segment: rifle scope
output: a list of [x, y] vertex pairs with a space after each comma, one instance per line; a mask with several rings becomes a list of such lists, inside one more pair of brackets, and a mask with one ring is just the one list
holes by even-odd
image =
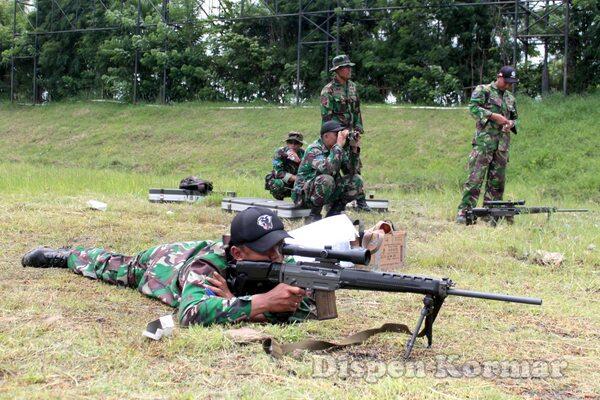
[[297, 245], [288, 244], [284, 244], [281, 252], [285, 255], [293, 255], [323, 259], [351, 262], [357, 264], [368, 265], [370, 261], [371, 255], [370, 250], [362, 248], [356, 248], [348, 250], [339, 250], [315, 248], [310, 248]]

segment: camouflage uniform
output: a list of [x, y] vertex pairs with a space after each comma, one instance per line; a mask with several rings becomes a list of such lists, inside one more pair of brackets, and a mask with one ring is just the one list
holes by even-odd
[[346, 204], [364, 194], [362, 177], [356, 172], [360, 164], [360, 157], [358, 153], [346, 151], [335, 143], [330, 150], [325, 145], [320, 137], [308, 147], [299, 167], [291, 199], [298, 205], [311, 208], [339, 202]]
[[273, 197], [278, 200], [282, 200], [286, 197], [290, 197], [294, 184], [290, 179], [297, 174], [298, 168], [304, 155], [304, 149], [298, 149], [296, 153], [287, 146], [285, 146], [276, 150], [272, 163], [273, 167], [273, 171], [266, 177], [265, 184], [265, 188], [269, 190]]
[[509, 157], [510, 132], [502, 132], [502, 126], [488, 118], [494, 113], [500, 114], [510, 120], [517, 121], [517, 112], [515, 98], [511, 92], [507, 90], [503, 92], [497, 88], [496, 82], [486, 85], [479, 85], [473, 92], [470, 100], [469, 111], [476, 121], [476, 131], [472, 142], [473, 148], [468, 159], [469, 175], [465, 184], [461, 202], [458, 207], [459, 211], [476, 206], [482, 183], [486, 178], [486, 184], [484, 200], [502, 200], [505, 184], [505, 172]]
[[[205, 279], [216, 271], [227, 279], [227, 264], [223, 249], [222, 242], [204, 241], [195, 241], [167, 244], [154, 247], [133, 256], [127, 256], [110, 252], [100, 248], [87, 249], [79, 247], [71, 251], [67, 261], [67, 267], [77, 274], [116, 285], [131, 287], [151, 298], [155, 298], [172, 307], [177, 308], [179, 321], [183, 327], [193, 324], [210, 325], [214, 323], [228, 323], [248, 320], [250, 316], [252, 296], [241, 296], [228, 299], [216, 296], [208, 289], [204, 288], [203, 284], [211, 284]], [[290, 321], [306, 320], [311, 311], [310, 299], [305, 299], [295, 313], [285, 320]], [[272, 322], [285, 322], [281, 314], [265, 313], [265, 317]]]
[[359, 99], [356, 84], [351, 81], [347, 81], [346, 84], [341, 84], [335, 78], [323, 88], [321, 92], [321, 107], [322, 123], [332, 120], [338, 121], [350, 130], [356, 130], [363, 134], [363, 125]]

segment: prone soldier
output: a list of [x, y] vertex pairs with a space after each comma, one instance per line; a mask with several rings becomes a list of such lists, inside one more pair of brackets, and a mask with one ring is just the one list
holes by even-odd
[[265, 189], [270, 191], [273, 197], [278, 200], [282, 200], [291, 195], [299, 165], [304, 155], [304, 150], [302, 147], [304, 143], [302, 134], [298, 132], [289, 132], [285, 141], [286, 145], [277, 149], [273, 158], [272, 163], [273, 168], [272, 172], [265, 176]]
[[270, 288], [264, 288], [251, 295], [235, 297], [228, 284], [228, 264], [243, 260], [281, 262], [283, 258], [281, 247], [285, 238], [289, 237], [281, 220], [269, 209], [253, 207], [236, 214], [231, 224], [231, 237], [227, 246], [221, 241], [200, 241], [182, 242], [160, 245], [131, 256], [127, 256], [100, 248], [53, 249], [45, 247], [35, 249], [24, 255], [21, 261], [24, 267], [49, 268], [67, 268], [77, 274], [114, 285], [130, 287], [177, 309], [180, 325], [185, 326], [194, 324], [207, 325], [244, 321], [275, 322], [286, 322], [301, 321], [314, 316], [314, 302], [306, 296], [303, 289], [282, 283]]

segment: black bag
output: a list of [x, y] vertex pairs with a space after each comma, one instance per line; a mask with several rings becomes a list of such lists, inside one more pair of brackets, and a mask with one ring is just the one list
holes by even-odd
[[271, 181], [274, 177], [274, 173], [272, 172], [271, 172], [265, 176], [265, 187], [264, 185], [265, 190], [270, 190], [271, 188]]
[[197, 191], [201, 192], [203, 194], [207, 194], [213, 191], [213, 186], [212, 182], [203, 180], [195, 176], [190, 176], [185, 178], [180, 182], [179, 187], [181, 189]]

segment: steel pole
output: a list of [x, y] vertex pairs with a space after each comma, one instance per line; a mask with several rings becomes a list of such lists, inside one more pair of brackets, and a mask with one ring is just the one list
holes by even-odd
[[[340, 30], [340, 13], [336, 11], [336, 56], [340, 54], [340, 48], [339, 50], [340, 44], [339, 36]], [[337, 4], [337, 8], [339, 9], [339, 0], [338, 0], [336, 4]]]
[[[134, 67], [133, 88], [133, 104], [137, 104], [137, 88], [138, 74], [139, 54], [139, 50], [136, 46], [135, 55]], [[141, 0], [137, 0], [137, 12], [136, 31], [136, 35], [140, 36], [141, 14]]]
[[15, 56], [14, 56], [16, 45], [16, 24], [17, 2], [19, 0], [14, 0], [13, 19], [13, 36], [12, 40], [11, 63], [10, 86], [10, 101], [14, 103], [15, 79]]
[[298, 18], [298, 22], [297, 45], [297, 58], [296, 81], [296, 105], [300, 105], [300, 73], [301, 51], [302, 40], [301, 38], [302, 30], [301, 32], [302, 20], [302, 0], [298, 0], [299, 9]]
[[569, 0], [563, 0], [565, 7], [565, 17], [564, 40], [564, 50], [563, 73], [563, 93], [565, 96], [568, 95], [568, 49], [570, 21], [569, 19], [570, 15], [569, 10]]
[[37, 33], [39, 22], [39, 2], [40, 1], [36, 0], [35, 5], [35, 10], [36, 14], [35, 21], [35, 28], [36, 32], [34, 40], [34, 46], [33, 69], [33, 77], [32, 75], [33, 87], [32, 86], [33, 95], [32, 93], [33, 104], [38, 104], [38, 92], [37, 79], [38, 67], [37, 63], [38, 59], [39, 37]]
[[[161, 93], [161, 104], [167, 104], [167, 62], [164, 63], [163, 70], [163, 81]], [[163, 0], [162, 7], [163, 5], [163, 21], [168, 27], [169, 17], [168, 8], [169, 4], [169, 0]], [[164, 45], [164, 50], [166, 55], [168, 49], [168, 42], [165, 38]]]
[[518, 14], [519, 0], [515, 0], [514, 19], [514, 36], [513, 57], [513, 66], [516, 71], [517, 67], [517, 63], [518, 43]]

